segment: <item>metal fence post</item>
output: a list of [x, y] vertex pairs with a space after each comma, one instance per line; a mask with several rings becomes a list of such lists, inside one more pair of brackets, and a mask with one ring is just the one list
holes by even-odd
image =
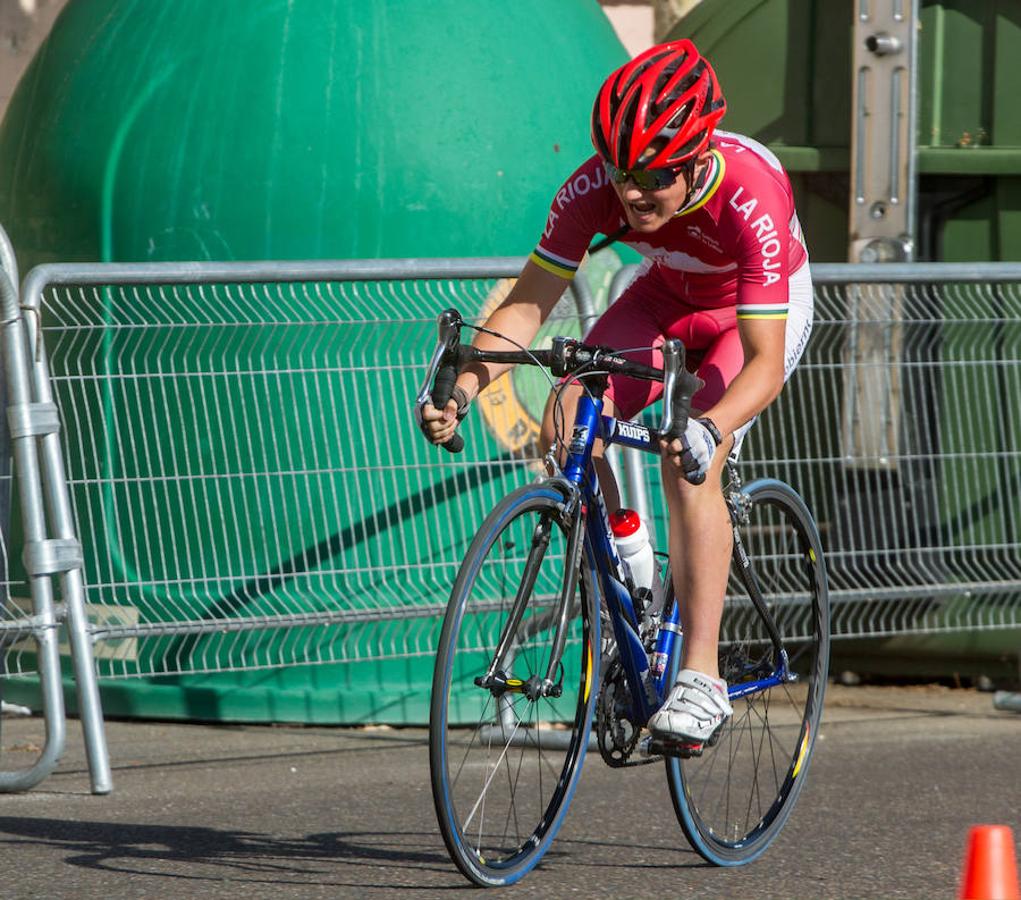
[[[0, 415], [0, 533], [9, 552], [10, 548], [11, 504], [11, 489], [12, 481], [10, 436], [6, 415]], [[12, 285], [18, 285], [17, 265], [11, 244], [5, 231], [0, 226], [0, 271], [6, 274]], [[9, 584], [9, 574], [6, 554], [0, 554], [0, 584]], [[0, 412], [7, 409], [7, 380], [3, 377], [0, 381]], [[0, 597], [0, 617], [5, 613], [5, 601], [9, 598], [5, 595]], [[5, 658], [0, 656], [0, 678], [6, 673]], [[0, 707], [2, 707], [2, 690], [0, 690]]]
[[35, 437], [38, 428], [47, 426], [48, 410], [41, 410], [32, 404], [24, 330], [15, 287], [4, 271], [0, 276], [0, 297], [2, 301], [4, 358], [9, 405], [5, 411], [8, 417], [24, 526], [25, 562], [33, 603], [33, 617], [7, 623], [5, 629], [18, 633], [30, 632], [35, 639], [46, 735], [43, 749], [35, 764], [26, 769], [0, 772], [0, 791], [9, 792], [29, 789], [53, 771], [64, 749], [66, 732], [65, 714], [62, 691], [56, 617], [53, 601], [52, 584], [44, 557], [55, 548], [46, 539], [45, 516]]
[[[56, 428], [42, 435], [40, 443], [40, 457], [46, 501], [54, 534], [53, 545], [69, 548], [66, 558], [58, 561], [55, 570], [59, 571], [66, 614], [65, 621], [69, 639], [78, 701], [78, 712], [81, 719], [93, 793], [106, 794], [113, 788], [91, 637], [89, 633], [82, 568], [84, 563], [71, 509], [59, 432]], [[33, 393], [37, 406], [56, 410], [40, 328], [36, 315], [29, 316], [27, 332], [29, 346], [33, 351]]]

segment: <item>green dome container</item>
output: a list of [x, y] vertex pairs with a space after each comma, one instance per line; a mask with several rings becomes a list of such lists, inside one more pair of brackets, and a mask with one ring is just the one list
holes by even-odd
[[590, 0], [501, 2], [392, 0], [238, 0], [154, 2], [150, 0], [71, 0], [16, 90], [0, 133], [0, 211], [24, 270], [40, 261], [323, 258], [496, 255], [529, 252], [545, 218], [551, 191], [588, 150], [588, 107], [602, 77], [627, 57], [600, 8]]
[[[39, 262], [431, 257], [525, 254], [536, 244], [555, 188], [591, 150], [588, 135], [589, 106], [600, 81], [627, 56], [602, 12], [591, 0], [423, 3], [418, 0], [174, 0], [71, 0], [19, 85], [0, 129], [0, 220], [10, 233], [23, 272]], [[413, 660], [102, 681], [106, 712], [116, 715], [321, 721], [424, 721], [432, 660]], [[87, 417], [65, 417], [68, 446], [114, 445], [114, 420], [128, 413], [141, 422], [153, 398], [95, 395]], [[130, 524], [113, 515], [86, 545], [87, 581], [134, 580], [159, 573], [135, 573], [118, 543]], [[136, 460], [97, 450], [94, 465], [114, 468], [76, 473], [83, 479], [136, 474]], [[315, 542], [331, 538], [309, 510], [287, 509], [296, 532]], [[215, 468], [207, 443], [183, 430], [164, 439]], [[170, 528], [194, 529], [185, 513], [150, 499], [134, 504], [145, 516], [177, 516]], [[109, 337], [95, 358], [95, 376], [123, 364], [116, 337]], [[271, 571], [296, 549], [247, 549], [260, 571]], [[149, 346], [134, 347], [131, 364], [152, 372], [162, 351], [156, 337]], [[404, 541], [420, 521], [395, 525], [390, 541]], [[201, 648], [202, 637], [154, 643]], [[287, 427], [287, 401], [267, 416]], [[399, 398], [393, 418], [405, 427], [406, 398]], [[78, 434], [76, 422], [92, 419], [93, 432]], [[391, 335], [397, 347], [411, 336], [408, 328]], [[239, 351], [255, 359], [263, 347], [244, 345]], [[394, 503], [393, 496], [377, 496], [380, 511]], [[16, 698], [22, 687], [12, 683], [4, 696]]]

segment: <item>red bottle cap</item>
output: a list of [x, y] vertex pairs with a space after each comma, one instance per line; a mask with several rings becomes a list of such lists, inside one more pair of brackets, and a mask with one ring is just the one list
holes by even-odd
[[641, 527], [641, 521], [637, 512], [630, 509], [620, 509], [610, 515], [610, 522], [612, 531], [615, 537], [625, 537], [633, 534]]

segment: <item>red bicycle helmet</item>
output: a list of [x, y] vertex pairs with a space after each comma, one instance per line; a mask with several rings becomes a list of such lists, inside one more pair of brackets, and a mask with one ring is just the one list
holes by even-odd
[[611, 74], [599, 90], [592, 112], [592, 140], [597, 151], [605, 160], [622, 169], [678, 168], [694, 158], [708, 146], [713, 129], [726, 111], [726, 103], [712, 68], [690, 40], [685, 39], [651, 47]]

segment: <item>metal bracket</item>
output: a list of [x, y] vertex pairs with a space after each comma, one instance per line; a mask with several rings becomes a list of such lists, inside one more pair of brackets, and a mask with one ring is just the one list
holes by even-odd
[[84, 562], [83, 552], [80, 542], [75, 539], [53, 539], [41, 541], [26, 542], [23, 553], [23, 560], [28, 574], [34, 577], [54, 574], [81, 568]]
[[853, 130], [851, 154], [850, 262], [904, 262], [913, 259], [916, 212], [916, 112], [918, 0], [856, 0], [853, 27]]
[[55, 403], [30, 403], [9, 406], [7, 412], [11, 439], [15, 439], [27, 436], [43, 435], [58, 432], [60, 428], [59, 410]]

